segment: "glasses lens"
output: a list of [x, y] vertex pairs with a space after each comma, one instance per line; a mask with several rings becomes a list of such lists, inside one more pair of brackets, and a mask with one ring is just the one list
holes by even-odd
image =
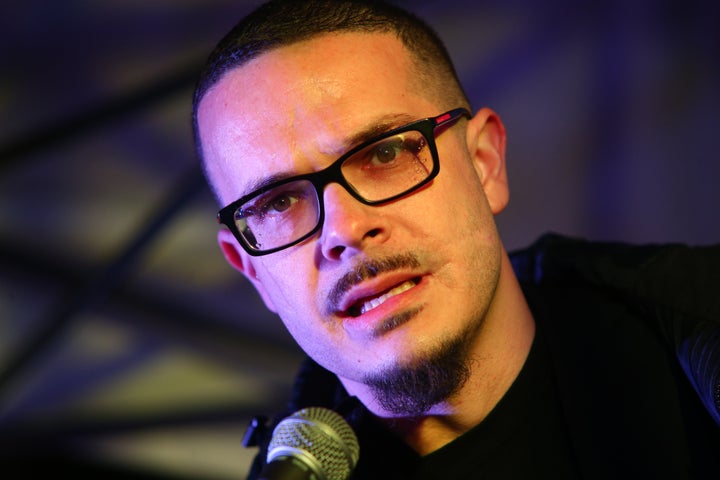
[[370, 202], [377, 202], [399, 196], [412, 190], [423, 182], [431, 175], [434, 165], [434, 159], [425, 137], [420, 131], [408, 131], [390, 137], [384, 138], [367, 146], [346, 159], [341, 168], [343, 176], [350, 185], [361, 197]]
[[272, 249], [284, 246], [295, 241], [312, 231], [318, 225], [320, 212], [319, 203], [315, 188], [311, 182], [306, 180], [298, 180], [282, 184], [258, 195], [247, 201], [235, 211], [234, 220], [239, 232], [252, 248], [259, 251]]

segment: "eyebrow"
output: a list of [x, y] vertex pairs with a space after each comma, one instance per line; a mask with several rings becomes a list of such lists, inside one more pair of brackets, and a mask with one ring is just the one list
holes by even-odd
[[417, 119], [407, 114], [395, 114], [382, 117], [374, 121], [367, 126], [351, 136], [343, 142], [346, 152], [356, 146], [372, 139], [395, 128], [400, 127]]
[[[365, 127], [340, 142], [342, 146], [343, 151], [346, 152], [357, 146], [393, 129], [414, 121], [419, 119], [407, 114], [389, 114], [381, 117], [371, 122]], [[297, 176], [302, 174], [294, 172], [285, 171], [275, 173], [264, 177], [251, 180], [247, 185], [240, 197], [241, 198], [276, 182]], [[345, 153], [332, 160], [335, 161]]]

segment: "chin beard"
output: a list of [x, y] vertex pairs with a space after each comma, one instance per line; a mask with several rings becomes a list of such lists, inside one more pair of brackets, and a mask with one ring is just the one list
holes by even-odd
[[421, 416], [433, 406], [447, 399], [459, 390], [469, 378], [470, 372], [467, 360], [469, 345], [465, 335], [459, 335], [457, 338], [446, 340], [433, 352], [406, 365], [394, 365], [367, 377], [364, 382], [371, 388], [377, 401], [382, 408], [395, 415], [412, 416]]

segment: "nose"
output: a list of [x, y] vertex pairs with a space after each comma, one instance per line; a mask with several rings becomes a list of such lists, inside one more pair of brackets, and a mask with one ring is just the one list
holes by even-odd
[[381, 243], [388, 237], [390, 230], [388, 222], [382, 211], [382, 207], [364, 205], [349, 194], [340, 184], [330, 184], [324, 189], [323, 196], [325, 216], [320, 237], [322, 255], [329, 260], [339, 260], [350, 257], [363, 250], [370, 242]]

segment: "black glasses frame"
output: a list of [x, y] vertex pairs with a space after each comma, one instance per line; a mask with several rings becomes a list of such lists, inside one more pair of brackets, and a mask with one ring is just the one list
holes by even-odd
[[[419, 189], [435, 178], [439, 171], [439, 157], [435, 140], [437, 128], [451, 125], [462, 117], [470, 118], [471, 114], [466, 108], [457, 108], [437, 116], [415, 121], [388, 131], [364, 142], [348, 151], [326, 168], [319, 171], [286, 178], [264, 186], [244, 196], [224, 207], [218, 212], [217, 217], [218, 222], [227, 226], [247, 253], [254, 256], [267, 255], [290, 247], [300, 243], [316, 233], [324, 223], [324, 205], [322, 192], [329, 183], [338, 183], [356, 199], [363, 204], [372, 206], [387, 203], [407, 195]], [[342, 164], [356, 153], [374, 143], [407, 131], [419, 131], [428, 141], [428, 147], [431, 153], [433, 161], [433, 168], [429, 175], [424, 180], [404, 191], [387, 198], [370, 201], [361, 196], [342, 174]], [[265, 250], [260, 250], [253, 247], [239, 230], [234, 219], [235, 213], [238, 208], [253, 198], [279, 186], [300, 180], [309, 181], [314, 187], [318, 202], [318, 219], [317, 224], [312, 230], [293, 241], [284, 245]]]

